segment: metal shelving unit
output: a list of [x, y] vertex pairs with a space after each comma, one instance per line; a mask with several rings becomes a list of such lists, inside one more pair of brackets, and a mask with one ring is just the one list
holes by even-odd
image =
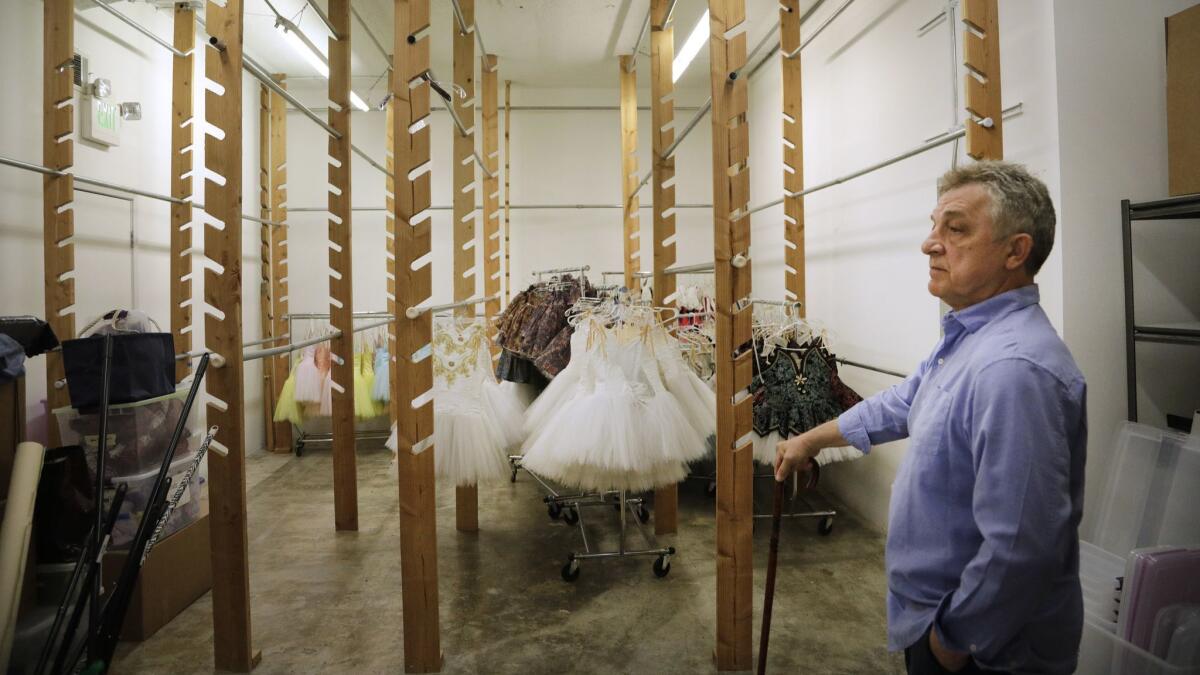
[[1135, 203], [1128, 200], [1121, 201], [1125, 300], [1127, 370], [1128, 420], [1137, 421], [1137, 372], [1136, 343], [1143, 342], [1188, 345], [1200, 345], [1200, 321], [1150, 324], [1136, 324], [1135, 319], [1135, 307], [1133, 281], [1132, 223], [1136, 221], [1155, 220], [1192, 219], [1200, 218], [1200, 193], [1161, 200]]

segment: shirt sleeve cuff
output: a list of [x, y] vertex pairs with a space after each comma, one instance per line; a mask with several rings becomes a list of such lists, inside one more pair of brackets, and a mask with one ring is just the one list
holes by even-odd
[[871, 451], [871, 443], [866, 428], [859, 411], [863, 403], [859, 403], [843, 413], [837, 418], [839, 432], [851, 445], [866, 455]]

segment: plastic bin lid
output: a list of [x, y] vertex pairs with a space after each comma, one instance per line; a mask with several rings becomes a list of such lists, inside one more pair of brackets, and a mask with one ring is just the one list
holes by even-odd
[[1196, 517], [1200, 493], [1200, 436], [1188, 435], [1131, 422], [1123, 422], [1117, 430], [1115, 460], [1110, 470], [1108, 488], [1101, 498], [1101, 511], [1091, 541], [1099, 547], [1122, 558], [1127, 558], [1133, 549], [1166, 544], [1188, 546], [1200, 544], [1200, 517]]
[[[113, 404], [109, 406], [109, 410], [116, 410], [134, 408], [145, 405], [175, 399], [185, 399], [190, 389], [185, 388], [181, 388], [172, 393], [160, 396], [127, 403]], [[80, 414], [76, 408], [69, 406], [64, 406], [53, 410], [54, 415]], [[99, 413], [87, 413], [98, 415]]]

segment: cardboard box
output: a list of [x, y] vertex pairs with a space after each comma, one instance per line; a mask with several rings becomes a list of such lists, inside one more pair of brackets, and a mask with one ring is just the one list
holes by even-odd
[[1169, 192], [1171, 196], [1200, 193], [1200, 90], [1200, 3], [1189, 9], [1166, 18], [1168, 150]]
[[[121, 633], [121, 640], [143, 641], [147, 639], [212, 588], [209, 516], [204, 514], [200, 519], [159, 542], [154, 548], [142, 570], [128, 609]], [[115, 581], [126, 558], [125, 551], [110, 551], [105, 555], [103, 572], [106, 585]]]

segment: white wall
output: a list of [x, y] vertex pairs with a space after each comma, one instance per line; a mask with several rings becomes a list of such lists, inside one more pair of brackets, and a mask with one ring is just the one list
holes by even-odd
[[[1163, 18], [1195, 4], [1193, 0], [1157, 0], [1135, 3], [1110, 0], [1100, 3], [1084, 0], [1058, 0], [1054, 3], [1062, 188], [1059, 204], [1064, 241], [1063, 282], [1069, 302], [1065, 309], [1066, 339], [1088, 382], [1089, 448], [1087, 485], [1090, 507], [1096, 507], [1107, 483], [1116, 426], [1127, 414], [1120, 200], [1146, 201], [1167, 197], [1167, 156], [1165, 94], [1165, 51]], [[1138, 322], [1196, 321], [1200, 316], [1200, 265], [1195, 264], [1200, 246], [1200, 229], [1194, 221], [1134, 223], [1134, 269]], [[1200, 349], [1144, 343], [1138, 347], [1139, 418], [1146, 423], [1165, 427], [1165, 413], [1187, 414], [1200, 406]], [[1085, 528], [1092, 524], [1095, 509], [1088, 509]]]
[[[109, 78], [113, 84], [113, 101], [141, 101], [144, 119], [124, 124], [120, 146], [106, 149], [80, 139], [77, 95], [74, 173], [169, 195], [171, 54], [100, 9], [94, 8], [81, 12], [75, 24], [76, 49], [88, 57], [92, 75]], [[134, 307], [149, 312], [164, 330], [169, 330], [169, 211], [167, 203], [136, 196], [133, 201], [134, 245], [130, 247], [130, 202], [78, 192], [75, 199], [76, 321], [77, 329], [108, 309]], [[0, 79], [12, 94], [0, 98], [0, 113], [7, 122], [0, 129], [0, 154], [41, 164], [42, 111], [41, 106], [42, 3], [31, 0], [5, 2], [0, 14]], [[0, 315], [23, 314], [44, 315], [41, 191], [40, 175], [0, 166]], [[244, 334], [247, 340], [258, 338], [258, 225], [243, 223], [243, 290]], [[247, 139], [243, 165], [244, 204], [257, 204], [258, 176], [257, 141], [257, 84], [243, 77], [243, 132]], [[45, 358], [27, 360], [27, 414], [32, 438], [45, 439]], [[260, 363], [252, 361], [246, 368], [247, 449], [262, 447]], [[121, 10], [169, 41], [172, 31], [172, 13], [136, 3]], [[196, 59], [196, 116], [203, 117], [203, 56]], [[203, 322], [196, 308], [194, 348], [203, 345]], [[203, 143], [199, 137], [194, 151], [198, 167], [203, 162]], [[199, 229], [193, 235], [194, 250], [202, 250], [203, 236]], [[203, 284], [193, 282], [194, 301], [200, 302]], [[203, 181], [195, 179], [196, 199], [203, 201]], [[193, 255], [193, 269], [200, 278], [200, 256]]]
[[[806, 271], [808, 317], [829, 330], [834, 351], [848, 359], [909, 373], [929, 353], [939, 336], [939, 302], [926, 292], [926, 263], [918, 248], [928, 230], [937, 176], [950, 167], [955, 150], [949, 145], [806, 197]], [[803, 52], [805, 184], [814, 186], [913, 148], [961, 118], [952, 93], [949, 30], [944, 22], [921, 37], [915, 31], [944, 7], [938, 0], [903, 0], [887, 3], [855, 3]], [[1033, 0], [1007, 0], [1002, 7], [1000, 29], [1004, 104], [1023, 103], [1023, 113], [1005, 123], [1006, 156], [1027, 165], [1049, 185], [1053, 197], [1058, 198], [1054, 73], [1044, 65], [1054, 55], [1050, 6]], [[771, 201], [782, 194], [781, 97], [779, 67], [772, 62], [751, 83], [752, 205]], [[831, 467], [824, 477], [837, 496], [880, 528], [885, 527], [891, 484], [907, 444], [900, 442], [880, 446], [863, 460]], [[783, 291], [782, 206], [754, 215], [755, 296], [781, 298]], [[1061, 255], [1055, 252], [1039, 277], [1045, 308], [1058, 328], [1062, 327]], [[845, 366], [842, 377], [865, 397], [895, 383], [895, 378]], [[815, 14], [801, 33], [805, 36], [835, 8], [826, 8]], [[965, 162], [965, 146], [957, 154]]]

